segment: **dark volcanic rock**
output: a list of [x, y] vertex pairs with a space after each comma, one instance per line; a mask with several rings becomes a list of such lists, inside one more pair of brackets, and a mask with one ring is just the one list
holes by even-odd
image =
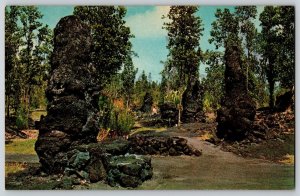
[[109, 184], [112, 186], [120, 185], [124, 187], [135, 187], [139, 186], [142, 182], [152, 177], [153, 173], [151, 165], [151, 159], [144, 156], [136, 155], [122, 155], [118, 156], [114, 156], [110, 158], [107, 159], [107, 166], [108, 174], [107, 179]]
[[96, 78], [94, 75], [94, 68], [90, 61], [91, 36], [89, 27], [80, 21], [80, 19], [74, 16], [68, 16], [61, 19], [54, 30], [54, 48], [51, 60], [51, 77], [48, 82], [48, 87], [46, 91], [46, 95], [49, 102], [47, 108], [47, 116], [42, 119], [38, 124], [39, 130], [39, 134], [35, 149], [39, 157], [43, 169], [48, 173], [53, 173], [62, 172], [67, 163], [66, 153], [72, 145], [73, 146], [92, 142], [96, 142], [96, 137], [98, 133], [99, 129], [97, 117], [98, 109], [97, 103], [98, 101], [98, 90]]
[[144, 97], [143, 104], [141, 108], [141, 111], [144, 112], [151, 112], [152, 105], [153, 103], [153, 99], [152, 95], [148, 92], [147, 92]]
[[241, 68], [242, 61], [241, 60], [241, 54], [240, 49], [236, 42], [226, 48], [225, 53], [225, 62], [226, 66], [225, 73], [225, 96], [222, 101], [221, 104], [222, 107], [217, 111], [217, 117], [216, 121], [218, 122], [217, 131], [216, 133], [219, 138], [224, 138], [227, 140], [241, 140], [245, 138], [247, 134], [251, 131], [256, 110], [256, 106], [253, 100], [247, 92], [246, 83], [246, 78]]
[[178, 110], [175, 105], [176, 104], [166, 102], [160, 105], [159, 104], [161, 115], [161, 119], [165, 122], [163, 123], [169, 126], [172, 126], [178, 123]]
[[204, 91], [202, 86], [201, 85], [199, 80], [196, 80], [196, 81], [190, 84], [188, 84], [187, 88], [183, 94], [182, 99], [182, 104], [183, 108], [182, 115], [182, 122], [184, 123], [188, 123], [201, 122], [205, 121], [205, 116], [203, 110], [203, 99]]
[[177, 137], [161, 136], [150, 135], [142, 134], [137, 134], [132, 136], [128, 139], [130, 143], [128, 152], [133, 153], [131, 154], [150, 155], [164, 155], [177, 156], [185, 154], [186, 155], [190, 155], [200, 156], [202, 153], [198, 150], [188, 144], [186, 139]]
[[290, 108], [293, 109], [294, 101], [294, 93], [293, 91], [289, 91], [285, 93], [276, 97], [275, 110], [277, 112], [284, 112], [288, 109]]

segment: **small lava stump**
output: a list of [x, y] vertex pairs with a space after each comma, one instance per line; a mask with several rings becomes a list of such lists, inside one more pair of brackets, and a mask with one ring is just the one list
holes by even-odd
[[147, 113], [151, 112], [151, 110], [153, 103], [153, 99], [152, 95], [148, 92], [147, 92], [144, 97], [143, 104], [140, 110], [143, 112]]
[[91, 41], [90, 28], [75, 16], [68, 16], [61, 19], [54, 30], [54, 48], [51, 60], [51, 76], [48, 82], [48, 86], [46, 90], [46, 95], [49, 102], [47, 108], [47, 116], [41, 119], [38, 124], [39, 134], [35, 147], [36, 152], [39, 157], [42, 168], [46, 173], [62, 173], [68, 161], [65, 153], [73, 146], [95, 142], [99, 129], [97, 117], [98, 109], [98, 94], [99, 90], [96, 85], [98, 83], [94, 75], [95, 69], [90, 62], [90, 55]]
[[162, 119], [164, 125], [170, 126], [174, 126], [177, 122], [178, 124], [178, 110], [175, 104], [173, 103], [166, 102], [159, 105], [161, 115], [161, 119]]
[[221, 103], [221, 108], [217, 112], [217, 116], [216, 121], [218, 122], [216, 135], [220, 138], [223, 138], [227, 140], [240, 140], [244, 139], [251, 130], [255, 116], [256, 110], [256, 105], [252, 98], [247, 92], [246, 81], [246, 77], [243, 72], [241, 68], [242, 61], [241, 58], [241, 52], [238, 44], [231, 41], [234, 43], [229, 44], [225, 51], [225, 84], [225, 95]]
[[204, 91], [202, 86], [201, 85], [199, 80], [194, 81], [196, 82], [192, 82], [188, 84], [187, 88], [183, 94], [182, 99], [182, 104], [183, 108], [182, 115], [182, 119], [181, 119], [183, 123], [206, 122], [205, 121], [205, 116], [203, 110], [203, 101]]

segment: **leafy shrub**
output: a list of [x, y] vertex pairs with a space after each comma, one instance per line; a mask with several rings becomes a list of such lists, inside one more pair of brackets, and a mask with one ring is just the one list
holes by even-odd
[[126, 110], [126, 109], [118, 107], [118, 105], [114, 105], [112, 101], [106, 96], [101, 96], [99, 100], [100, 116], [100, 122], [101, 128], [107, 129], [108, 130], [117, 132], [118, 135], [124, 135], [128, 134], [133, 127], [134, 125], [135, 119], [134, 121], [134, 116], [131, 112]]
[[120, 135], [126, 135], [130, 132], [133, 127], [135, 122], [133, 114], [130, 112], [125, 110], [121, 110], [115, 109], [111, 112], [110, 125], [110, 129], [113, 130], [118, 131], [116, 132]]
[[16, 125], [18, 129], [23, 129], [28, 128], [28, 122], [27, 113], [25, 107], [26, 106], [21, 105], [20, 109], [19, 107], [16, 113]]

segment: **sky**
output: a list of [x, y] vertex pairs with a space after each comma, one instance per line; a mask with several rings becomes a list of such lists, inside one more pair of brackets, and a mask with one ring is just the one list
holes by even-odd
[[[141, 73], [144, 70], [147, 75], [151, 72], [151, 77], [153, 81], [160, 81], [161, 77], [160, 73], [163, 69], [163, 65], [161, 62], [167, 60], [168, 51], [166, 47], [167, 45], [167, 31], [162, 28], [163, 24], [167, 19], [163, 20], [162, 16], [167, 14], [169, 10], [169, 6], [127, 6], [127, 13], [125, 17], [126, 25], [129, 26], [132, 33], [135, 37], [131, 39], [133, 49], [138, 55], [138, 57], [133, 57], [133, 62], [138, 71], [137, 78]], [[200, 6], [196, 14], [196, 15], [201, 17], [204, 30], [200, 42], [200, 46], [203, 51], [215, 49], [213, 44], [209, 44], [208, 40], [210, 37], [211, 23], [216, 19], [214, 15], [217, 8], [222, 8], [220, 9], [228, 8], [232, 11], [234, 10], [234, 6]], [[74, 6], [37, 6], [44, 16], [41, 20], [44, 24], [48, 24], [50, 28], [54, 29], [60, 18], [72, 14]], [[200, 63], [200, 77], [205, 77], [205, 65]], [[261, 13], [263, 8], [262, 6], [258, 6], [258, 13]], [[259, 29], [259, 23], [258, 18], [254, 22]]]

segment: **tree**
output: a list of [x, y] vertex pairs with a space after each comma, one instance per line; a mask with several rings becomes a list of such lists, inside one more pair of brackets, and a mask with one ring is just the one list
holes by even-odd
[[217, 9], [215, 15], [217, 19], [212, 24], [212, 29], [210, 33], [211, 35], [211, 39], [209, 39], [209, 43], [214, 43], [216, 48], [217, 49], [221, 48], [225, 48], [226, 50], [226, 45], [232, 40], [241, 43], [241, 39], [238, 37], [239, 27], [238, 19], [232, 13], [231, 14], [229, 9], [225, 8], [223, 13], [221, 9]]
[[133, 63], [131, 58], [128, 57], [125, 62], [123, 72], [121, 73], [122, 85], [122, 90], [125, 96], [126, 100], [126, 108], [128, 108], [132, 98], [132, 96], [134, 92], [134, 83], [135, 79], [138, 69], [134, 67]]
[[[249, 86], [249, 80], [251, 77], [251, 73], [252, 75], [255, 71], [255, 62], [256, 64], [255, 56], [254, 51], [255, 53], [255, 42], [257, 34], [257, 30], [255, 26], [253, 21], [256, 17], [257, 11], [256, 6], [237, 6], [235, 9], [235, 14], [238, 19], [240, 28], [240, 32], [242, 36], [243, 37], [244, 37], [243, 43], [246, 55], [246, 61], [245, 59], [246, 69], [245, 73], [246, 77], [246, 88], [248, 92]], [[252, 91], [254, 90], [253, 88]]]
[[203, 30], [201, 18], [195, 15], [198, 9], [198, 6], [171, 6], [170, 10], [167, 16], [163, 16], [163, 18], [167, 18], [171, 21], [164, 23], [164, 27], [168, 32], [168, 43], [167, 48], [169, 51], [168, 58], [165, 64], [165, 68], [164, 73], [171, 76], [170, 78], [174, 79], [176, 85], [174, 89], [178, 90], [180, 96], [179, 99], [179, 103], [177, 104], [178, 110], [178, 126], [180, 126], [181, 119], [182, 103], [182, 95], [187, 85], [199, 79], [199, 67], [201, 58], [200, 39]]
[[5, 10], [6, 15], [5, 20], [6, 24], [5, 29], [6, 34], [5, 38], [6, 44], [5, 42], [6, 51], [5, 55], [6, 79], [6, 102], [7, 116], [9, 116], [10, 101], [13, 101], [15, 112], [26, 122], [28, 118], [32, 97], [38, 90], [40, 94], [40, 89], [35, 89], [35, 86], [39, 86], [45, 83], [46, 77], [48, 73], [49, 63], [49, 59], [52, 49], [52, 33], [48, 26], [45, 26], [39, 21], [42, 17], [42, 15], [35, 6], [7, 6]]
[[276, 30], [274, 27], [278, 25], [278, 18], [277, 16], [278, 12], [278, 8], [271, 6], [266, 6], [261, 14], [259, 20], [260, 18], [262, 28], [261, 37], [261, 50], [263, 58], [261, 65], [263, 68], [266, 75], [269, 86], [269, 107], [272, 108], [274, 107], [274, 93], [275, 83], [278, 79], [278, 64], [276, 64], [276, 59], [279, 53], [279, 51], [281, 43], [276, 34]]
[[204, 105], [207, 109], [211, 109], [215, 110], [219, 109], [224, 92], [224, 77], [225, 65], [223, 59], [223, 52], [217, 51], [206, 51], [204, 58], [206, 63], [209, 67], [206, 68], [205, 71], [207, 74], [205, 78], [203, 80], [203, 84], [205, 92]]
[[279, 28], [277, 34], [280, 38], [281, 42], [281, 48], [278, 60], [280, 64], [279, 73], [279, 79], [281, 86], [290, 90], [294, 89], [295, 79], [295, 7], [291, 6], [280, 6], [279, 9], [279, 26], [282, 28]]
[[165, 66], [166, 72], [174, 72], [178, 76], [173, 79], [176, 79], [177, 88], [185, 86], [194, 78], [199, 79], [199, 67], [201, 56], [201, 52], [199, 44], [200, 38], [202, 35], [203, 28], [202, 27], [202, 22], [201, 18], [195, 15], [198, 9], [196, 6], [171, 6], [170, 10], [167, 16], [163, 16], [163, 19], [167, 17], [171, 21], [164, 23], [164, 27], [168, 32], [168, 42], [167, 49], [169, 50], [168, 59]]
[[269, 107], [272, 108], [274, 107], [274, 99], [275, 83], [279, 81], [281, 86], [290, 90], [294, 89], [295, 67], [295, 12], [294, 7], [288, 6], [266, 6], [260, 16], [262, 31], [260, 35], [260, 46], [262, 57], [261, 65], [266, 76], [269, 86]]
[[17, 23], [19, 17], [20, 11], [19, 7], [15, 6], [6, 6], [5, 9], [5, 84], [6, 106], [6, 114], [8, 118], [10, 115], [10, 108], [13, 103], [14, 108], [17, 108], [19, 97], [19, 90], [20, 92], [19, 86], [20, 88], [19, 80], [17, 80], [18, 76], [18, 59], [17, 55], [21, 42], [21, 37], [19, 32], [20, 30]]
[[48, 26], [43, 26], [43, 24], [39, 21], [43, 16], [36, 6], [20, 6], [20, 21], [22, 25], [20, 31], [23, 41], [21, 45], [20, 53], [20, 70], [22, 74], [21, 78], [22, 80], [22, 100], [26, 110], [27, 114], [27, 119], [29, 115], [30, 103], [33, 86], [37, 85], [41, 85], [44, 80], [49, 68], [49, 57], [52, 50], [52, 33]]
[[129, 27], [125, 26], [125, 22], [124, 18], [126, 13], [126, 8], [119, 6], [76, 6], [74, 10], [74, 15], [78, 16], [83, 21], [91, 27], [92, 39], [92, 44], [91, 55], [93, 63], [96, 65], [98, 74], [101, 79], [101, 85], [102, 85], [109, 80], [111, 75], [116, 74], [121, 68], [123, 64], [126, 60], [132, 53], [131, 49], [132, 45], [129, 39], [133, 37], [130, 33]]

